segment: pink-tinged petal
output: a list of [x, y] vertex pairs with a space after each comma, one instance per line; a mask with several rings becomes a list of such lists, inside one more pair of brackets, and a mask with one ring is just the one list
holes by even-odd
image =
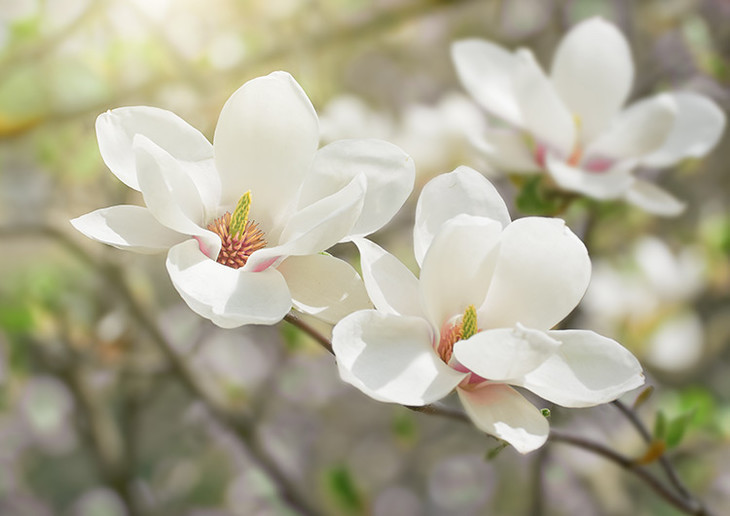
[[572, 28], [560, 43], [554, 57], [551, 73], [552, 81], [556, 90], [565, 103], [570, 112], [577, 116], [580, 121], [579, 139], [584, 144], [590, 142], [606, 128], [625, 102], [630, 92], [633, 80], [634, 71], [630, 48], [621, 32], [613, 25], [600, 18], [593, 18], [582, 22]]
[[247, 190], [252, 192], [251, 218], [255, 219], [269, 236], [277, 232], [294, 210], [295, 199], [305, 175], [309, 170], [318, 145], [319, 132], [317, 116], [311, 103], [305, 93], [292, 76], [284, 72], [275, 72], [269, 75], [248, 81], [229, 98], [221, 112], [214, 136], [215, 159], [221, 178], [224, 204], [234, 205]]
[[618, 115], [607, 130], [598, 137], [585, 151], [586, 157], [604, 157], [614, 160], [640, 158], [654, 151], [663, 145], [672, 129], [677, 111], [676, 104], [671, 96], [663, 94], [635, 103]]
[[103, 243], [125, 250], [146, 254], [151, 254], [161, 252], [189, 237], [175, 232], [160, 224], [146, 208], [132, 205], [119, 205], [100, 209], [71, 220], [71, 224], [79, 231], [88, 237]]
[[521, 386], [550, 401], [566, 407], [586, 407], [613, 401], [625, 393], [642, 385], [644, 381], [641, 365], [631, 353], [615, 341], [590, 331], [580, 330], [549, 331], [548, 336], [562, 343], [555, 354], [534, 370], [528, 373], [520, 381], [509, 381], [513, 384]]
[[364, 175], [367, 186], [362, 213], [348, 237], [358, 237], [367, 235], [381, 228], [398, 212], [410, 194], [415, 180], [415, 167], [412, 159], [398, 147], [382, 140], [366, 139], [338, 140], [322, 148], [316, 153], [311, 172], [307, 176], [302, 187], [298, 204], [300, 209], [336, 192], [344, 187], [360, 174]]
[[677, 106], [677, 114], [670, 134], [662, 146], [651, 154], [642, 159], [642, 164], [653, 167], [664, 167], [672, 165], [682, 159], [690, 157], [701, 157], [708, 153], [719, 141], [724, 131], [726, 123], [726, 117], [723, 111], [711, 100], [701, 95], [688, 92], [670, 93]]
[[220, 264], [212, 260], [200, 251], [198, 242], [192, 238], [171, 248], [167, 258], [167, 269], [174, 286], [183, 299], [193, 311], [223, 328], [232, 328], [248, 324], [276, 324], [291, 310], [291, 297], [285, 279], [276, 269], [268, 269], [262, 272], [247, 272], [242, 269], [234, 269]]
[[586, 248], [577, 236], [573, 234], [561, 219], [526, 217], [512, 222], [501, 234], [493, 276], [485, 302], [478, 311], [480, 329], [514, 327], [518, 322], [527, 327], [546, 331], [559, 322], [573, 310], [583, 296], [590, 280], [591, 264]]
[[417, 317], [404, 317], [381, 313], [374, 310], [363, 310], [350, 315], [339, 322], [334, 328], [332, 342], [342, 379], [377, 400], [407, 405], [420, 406], [437, 401], [451, 392], [467, 375], [454, 370], [441, 361], [434, 351], [432, 345], [433, 335], [427, 322]]
[[139, 183], [146, 205], [153, 216], [163, 225], [179, 233], [195, 236], [200, 239], [201, 245], [213, 259], [217, 258], [221, 243], [220, 238], [215, 234], [200, 226], [204, 223], [205, 209], [195, 185], [182, 164], [163, 149], [144, 136], [137, 134], [133, 148], [135, 152]]
[[522, 117], [519, 105], [514, 94], [514, 77], [519, 64], [515, 56], [510, 52], [490, 42], [474, 39], [455, 42], [451, 48], [452, 58], [459, 78], [463, 86], [482, 107], [492, 114], [516, 126], [522, 126]]
[[485, 131], [483, 135], [470, 135], [470, 141], [477, 151], [484, 155], [491, 165], [507, 173], [527, 174], [539, 172], [544, 168], [536, 161], [535, 151], [528, 145], [524, 134], [515, 130], [490, 128]]
[[462, 214], [444, 223], [432, 242], [424, 259], [420, 281], [425, 310], [432, 325], [439, 330], [450, 318], [463, 314], [466, 308], [472, 305], [479, 307], [487, 294], [494, 269], [498, 245], [502, 228], [500, 223], [492, 219]]
[[539, 448], [546, 442], [549, 432], [549, 425], [543, 414], [520, 394], [509, 386], [502, 384], [491, 384], [487, 383], [474, 388], [457, 388], [458, 395], [467, 413], [477, 428], [489, 434], [508, 442], [519, 452], [524, 454]]
[[414, 230], [414, 252], [418, 263], [422, 266], [424, 257], [435, 235], [446, 221], [462, 213], [494, 219], [504, 226], [510, 223], [510, 216], [503, 199], [491, 183], [480, 173], [466, 166], [460, 166], [451, 173], [441, 174], [427, 183], [423, 188], [417, 203]]
[[537, 143], [544, 145], [566, 158], [572, 154], [576, 141], [576, 123], [573, 116], [557, 93], [552, 83], [546, 76], [530, 51], [523, 49], [517, 53], [520, 63], [515, 83], [515, 91], [522, 111], [523, 127], [532, 134]]
[[133, 146], [134, 136], [139, 134], [148, 138], [175, 158], [181, 160], [195, 162], [213, 158], [213, 148], [206, 138], [196, 129], [170, 111], [145, 106], [119, 108], [100, 114], [96, 121], [96, 130], [99, 147], [102, 158], [111, 171], [124, 183], [135, 190], [139, 190]]
[[485, 379], [510, 383], [512, 379], [520, 378], [539, 366], [554, 354], [561, 343], [550, 337], [545, 332], [529, 329], [519, 324], [514, 328], [504, 328], [482, 331], [466, 340], [458, 341], [454, 347], [454, 355], [460, 364]]
[[[627, 192], [635, 180], [631, 172], [633, 161], [616, 162], [612, 167], [604, 171], [598, 172], [589, 171], [574, 167], [555, 157], [551, 153], [547, 153], [546, 158], [547, 169], [551, 176], [562, 189], [580, 193], [596, 199], [603, 200], [617, 199]], [[601, 168], [597, 162], [588, 162], [589, 166]]]
[[425, 318], [423, 311], [419, 284], [418, 280], [408, 268], [395, 257], [376, 244], [366, 239], [355, 239], [354, 242], [357, 246], [361, 257], [361, 266], [364, 283], [370, 298], [377, 309], [382, 312], [397, 315], [417, 316]]
[[269, 266], [275, 266], [288, 256], [299, 256], [319, 253], [334, 245], [350, 231], [361, 213], [366, 185], [365, 177], [361, 175], [354, 178], [348, 185], [337, 192], [308, 206], [292, 215], [280, 236], [280, 244], [253, 252], [244, 269], [253, 271], [260, 270]]
[[284, 276], [291, 294], [294, 306], [297, 310], [314, 316], [333, 325], [344, 317], [358, 310], [368, 309], [372, 307], [363, 283], [355, 269], [343, 260], [324, 254], [289, 257], [279, 265], [278, 270]]
[[625, 195], [627, 202], [631, 203], [649, 213], [656, 215], [670, 217], [678, 216], [685, 210], [686, 204], [676, 198], [667, 191], [652, 183], [641, 180], [636, 180], [632, 185]]

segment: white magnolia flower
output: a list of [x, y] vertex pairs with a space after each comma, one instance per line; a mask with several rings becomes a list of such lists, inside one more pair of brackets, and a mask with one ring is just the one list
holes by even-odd
[[148, 107], [119, 108], [103, 114], [97, 119], [97, 134], [102, 157], [113, 173], [129, 187], [141, 191], [147, 207], [121, 205], [95, 211], [70, 221], [84, 235], [119, 248], [148, 253], [168, 250], [167, 269], [174, 286], [193, 311], [225, 328], [249, 324], [272, 324], [282, 319], [292, 306], [332, 322], [355, 309], [370, 306], [358, 275], [347, 263], [321, 252], [344, 239], [366, 235], [384, 225], [399, 209], [411, 191], [415, 174], [412, 160], [396, 146], [380, 140], [342, 140], [318, 149], [318, 120], [312, 104], [296, 81], [287, 73], [277, 72], [247, 82], [223, 105], [212, 146], [201, 133], [169, 111]]
[[633, 177], [632, 170], [638, 166], [667, 167], [684, 158], [704, 156], [719, 140], [725, 127], [725, 116], [715, 103], [703, 96], [688, 92], [660, 94], [624, 107], [632, 87], [634, 68], [629, 47], [623, 35], [611, 24], [599, 18], [592, 18], [578, 24], [561, 40], [554, 57], [550, 77], [546, 75], [529, 50], [523, 48], [512, 53], [490, 42], [474, 39], [459, 41], [452, 46], [452, 56], [462, 84], [488, 112], [508, 124], [510, 129], [489, 128], [475, 143], [497, 167], [513, 172], [531, 173], [546, 170], [560, 187], [599, 199], [623, 198], [647, 211], [662, 215], [677, 215], [685, 205], [654, 184]]
[[509, 385], [526, 388], [544, 399], [566, 407], [585, 407], [607, 402], [644, 383], [641, 367], [632, 354], [615, 341], [585, 330], [550, 330], [576, 307], [589, 282], [590, 260], [582, 242], [558, 219], [528, 217], [511, 222], [506, 206], [492, 185], [475, 170], [463, 167], [437, 177], [424, 187], [418, 202], [414, 232], [414, 250], [421, 271], [419, 280], [394, 257], [367, 239], [355, 240], [361, 252], [363, 279], [376, 310], [359, 310], [340, 321], [333, 330], [333, 345], [342, 379], [375, 399], [407, 405], [426, 405], [456, 390], [467, 412], [478, 428], [509, 442], [523, 454], [544, 444], [550, 428], [540, 411]]

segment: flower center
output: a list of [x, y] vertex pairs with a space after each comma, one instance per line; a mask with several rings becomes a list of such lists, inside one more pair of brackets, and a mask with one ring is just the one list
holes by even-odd
[[248, 215], [250, 210], [251, 196], [250, 191], [241, 197], [233, 213], [227, 212], [208, 225], [207, 229], [215, 233], [220, 237], [222, 245], [216, 262], [235, 269], [245, 266], [251, 254], [267, 245], [263, 232], [255, 221], [249, 220]]
[[448, 365], [453, 355], [453, 349], [456, 342], [467, 339], [479, 332], [477, 321], [477, 314], [474, 305], [469, 305], [463, 315], [454, 320], [447, 321], [442, 328], [439, 342], [436, 350], [440, 358]]

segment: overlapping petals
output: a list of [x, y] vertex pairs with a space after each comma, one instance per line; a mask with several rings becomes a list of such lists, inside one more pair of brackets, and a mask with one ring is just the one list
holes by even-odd
[[662, 94], [636, 103], [624, 109], [634, 77], [634, 68], [628, 43], [617, 27], [599, 18], [591, 18], [576, 25], [561, 41], [554, 56], [550, 77], [546, 75], [528, 50], [521, 49], [513, 53], [487, 42], [472, 39], [453, 43], [452, 50], [454, 65], [463, 85], [490, 114], [506, 122], [512, 129], [490, 129], [486, 134], [472, 136], [472, 141], [495, 166], [514, 173], [529, 173], [545, 170], [560, 188], [603, 200], [622, 198], [652, 213], [667, 216], [679, 214], [683, 205], [657, 187], [648, 187], [635, 178], [632, 172], [637, 166], [668, 167], [685, 158], [704, 156], [717, 144], [724, 130], [725, 116], [714, 102], [700, 95], [686, 92]]
[[[336, 243], [369, 234], [391, 220], [412, 190], [415, 173], [412, 160], [394, 145], [374, 140], [336, 142], [318, 151], [318, 119], [309, 99], [294, 79], [283, 71], [249, 81], [233, 94], [222, 109], [212, 146], [198, 131], [170, 112], [150, 107], [121, 108], [101, 115], [97, 121], [97, 133], [103, 160], [120, 180], [141, 192], [147, 207], [119, 206], [96, 211], [73, 220], [72, 224], [87, 236], [116, 247], [143, 252], [157, 252], [168, 249], [167, 268], [173, 285], [193, 311], [223, 327], [233, 327], [245, 324], [272, 324], [282, 319], [292, 306], [332, 322], [355, 310], [370, 307], [361, 279], [349, 265], [331, 256], [319, 254]], [[238, 269], [217, 260], [225, 244], [221, 231], [229, 229], [220, 217], [234, 212], [238, 201], [249, 191], [247, 218], [261, 232], [246, 242], [251, 251], [226, 249], [227, 253], [236, 253]]]
[[[474, 171], [463, 167], [427, 183], [420, 197], [413, 243], [421, 242], [422, 266], [419, 280], [391, 254], [365, 239], [355, 240], [360, 250], [365, 287], [377, 310], [358, 311], [342, 319], [333, 330], [333, 345], [342, 379], [377, 400], [418, 406], [438, 400], [455, 388], [465, 409], [478, 428], [507, 441], [523, 454], [544, 444], [550, 429], [540, 411], [509, 385], [521, 386], [552, 402], [575, 408], [607, 402], [644, 383], [639, 362], [617, 342], [586, 330], [550, 331], [578, 304], [590, 280], [590, 263], [585, 247], [561, 220], [530, 217], [511, 222], [501, 199], [485, 179], [477, 180]], [[444, 189], [441, 200], [463, 206], [466, 213], [451, 216], [436, 200], [439, 187]], [[497, 215], [497, 219], [482, 215], [485, 211]], [[472, 329], [466, 335], [467, 316]]]

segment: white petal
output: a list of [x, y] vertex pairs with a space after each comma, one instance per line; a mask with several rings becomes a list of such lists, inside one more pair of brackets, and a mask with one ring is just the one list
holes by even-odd
[[71, 224], [79, 231], [88, 237], [120, 249], [149, 254], [163, 251], [178, 243], [187, 237], [162, 226], [153, 216], [147, 208], [130, 205], [119, 205], [100, 209], [71, 220]]
[[474, 39], [455, 42], [451, 48], [452, 58], [458, 75], [464, 88], [490, 113], [516, 126], [520, 126], [522, 121], [519, 106], [514, 95], [514, 88], [513, 83], [515, 71], [518, 66], [517, 60], [512, 53], [496, 45], [486, 41]]
[[589, 142], [607, 126], [626, 100], [630, 92], [633, 80], [634, 70], [630, 49], [622, 33], [611, 24], [600, 18], [593, 18], [577, 24], [562, 40], [554, 56], [551, 77], [557, 91], [570, 111], [579, 118], [581, 127], [580, 138], [582, 142]]
[[415, 167], [412, 159], [398, 147], [382, 140], [366, 139], [339, 140], [322, 148], [316, 153], [310, 174], [305, 178], [298, 204], [300, 209], [340, 190], [359, 174], [363, 174], [367, 181], [367, 186], [362, 213], [355, 226], [350, 233], [351, 237], [364, 236], [381, 228], [396, 214], [410, 194], [415, 180]]
[[351, 229], [361, 213], [365, 191], [365, 178], [361, 175], [356, 177], [343, 189], [293, 214], [282, 232], [279, 245], [262, 249], [253, 253], [245, 266], [245, 270], [261, 270], [273, 264], [275, 266], [288, 256], [315, 254], [328, 249], [344, 237]]
[[427, 183], [423, 188], [417, 203], [414, 230], [414, 251], [418, 264], [423, 265], [423, 259], [434, 237], [444, 222], [462, 213], [492, 218], [505, 227], [511, 220], [505, 203], [493, 185], [481, 174], [467, 166], [460, 166], [451, 173], [441, 174]]
[[527, 217], [512, 222], [501, 234], [497, 260], [491, 284], [485, 302], [478, 312], [481, 329], [512, 327], [517, 323], [540, 330], [549, 329], [569, 314], [581, 299], [589, 283], [591, 266], [586, 248], [577, 236], [573, 234], [561, 219]]
[[607, 131], [601, 134], [585, 151], [586, 158], [606, 158], [614, 160], [633, 158], [639, 158], [652, 152], [662, 146], [672, 129], [677, 110], [674, 100], [668, 95], [659, 95], [654, 97], [635, 103], [616, 117]]
[[408, 405], [421, 406], [438, 400], [450, 393], [466, 375], [455, 371], [440, 360], [432, 346], [432, 332], [427, 322], [418, 317], [404, 317], [381, 313], [374, 310], [364, 310], [350, 315], [339, 322], [334, 328], [332, 343], [339, 366], [342, 379], [378, 400]]
[[484, 300], [492, 277], [496, 256], [495, 249], [499, 241], [501, 230], [501, 224], [491, 219], [462, 214], [444, 223], [434, 239], [424, 259], [420, 282], [426, 312], [433, 326], [439, 330], [451, 317], [461, 315], [470, 304], [479, 307]]
[[511, 444], [517, 451], [524, 454], [539, 448], [546, 442], [549, 432], [549, 425], [543, 414], [520, 394], [509, 386], [501, 384], [487, 384], [471, 389], [457, 389], [461, 401], [468, 415], [479, 429], [489, 434], [504, 440]]
[[354, 242], [357, 246], [361, 256], [361, 266], [364, 282], [369, 296], [376, 308], [383, 313], [425, 317], [421, 304], [421, 297], [419, 283], [413, 273], [395, 257], [376, 244], [366, 239], [355, 239]]
[[685, 203], [675, 198], [673, 195], [654, 184], [643, 180], [636, 180], [627, 192], [625, 197], [628, 202], [637, 206], [649, 213], [657, 215], [671, 217], [676, 216], [682, 213], [686, 207]]
[[625, 393], [642, 385], [644, 381], [641, 365], [631, 353], [615, 341], [590, 331], [580, 330], [548, 331], [549, 336], [561, 342], [556, 354], [525, 376], [522, 380], [509, 382], [524, 387], [547, 400], [566, 407], [585, 407], [613, 401]]
[[635, 180], [631, 172], [631, 161], [617, 163], [614, 168], [601, 172], [593, 172], [574, 167], [555, 157], [551, 153], [547, 153], [546, 158], [547, 169], [551, 176], [560, 187], [566, 190], [580, 193], [596, 199], [603, 200], [616, 199], [625, 193]]
[[234, 269], [220, 264], [212, 260], [200, 251], [198, 241], [191, 239], [171, 248], [167, 258], [167, 269], [174, 286], [183, 299], [192, 310], [223, 328], [232, 328], [248, 324], [274, 324], [283, 319], [291, 308], [291, 298], [286, 282], [281, 274], [274, 267], [261, 272], [247, 272], [242, 269]]
[[704, 156], [718, 143], [725, 129], [726, 119], [724, 112], [711, 100], [701, 95], [687, 92], [670, 94], [677, 104], [677, 114], [671, 132], [662, 147], [643, 159], [642, 164], [654, 167], [665, 167], [671, 165], [684, 158]]
[[554, 354], [561, 343], [550, 337], [544, 332], [529, 329], [519, 324], [514, 328], [505, 328], [482, 331], [466, 340], [458, 341], [454, 347], [454, 355], [459, 362], [468, 369], [485, 379], [499, 381], [506, 381], [521, 377], [539, 366]]
[[317, 254], [305, 256], [292, 256], [282, 262], [278, 269], [286, 280], [295, 308], [302, 312], [313, 315], [326, 322], [334, 324], [347, 315], [358, 310], [368, 309], [372, 307], [361, 279], [353, 267], [343, 260], [324, 254]]
[[286, 72], [275, 72], [269, 75], [248, 81], [229, 98], [221, 112], [214, 136], [215, 159], [221, 178], [223, 193], [223, 203], [234, 204], [249, 189], [252, 193], [251, 218], [257, 221], [268, 235], [272, 235], [281, 223], [290, 215], [294, 208], [295, 197], [306, 173], [310, 167], [318, 145], [318, 120], [312, 104], [297, 82]]
[[515, 130], [490, 128], [485, 131], [483, 135], [469, 135], [470, 141], [475, 148], [485, 156], [491, 165], [507, 173], [534, 173], [543, 169], [537, 162], [533, 151], [527, 144], [524, 133]]
[[515, 91], [521, 108], [524, 128], [532, 134], [538, 144], [543, 144], [557, 152], [562, 156], [567, 157], [572, 153], [576, 140], [576, 124], [574, 118], [558, 95], [551, 82], [546, 76], [530, 51], [523, 49], [518, 52], [517, 57], [521, 60], [515, 84]]
[[213, 158], [213, 148], [206, 138], [196, 129], [170, 111], [146, 106], [116, 108], [99, 115], [96, 121], [96, 130], [99, 147], [102, 158], [111, 171], [122, 181], [134, 190], [139, 190], [135, 162], [135, 156], [132, 149], [134, 136], [138, 134], [144, 135], [177, 159], [194, 162]]

